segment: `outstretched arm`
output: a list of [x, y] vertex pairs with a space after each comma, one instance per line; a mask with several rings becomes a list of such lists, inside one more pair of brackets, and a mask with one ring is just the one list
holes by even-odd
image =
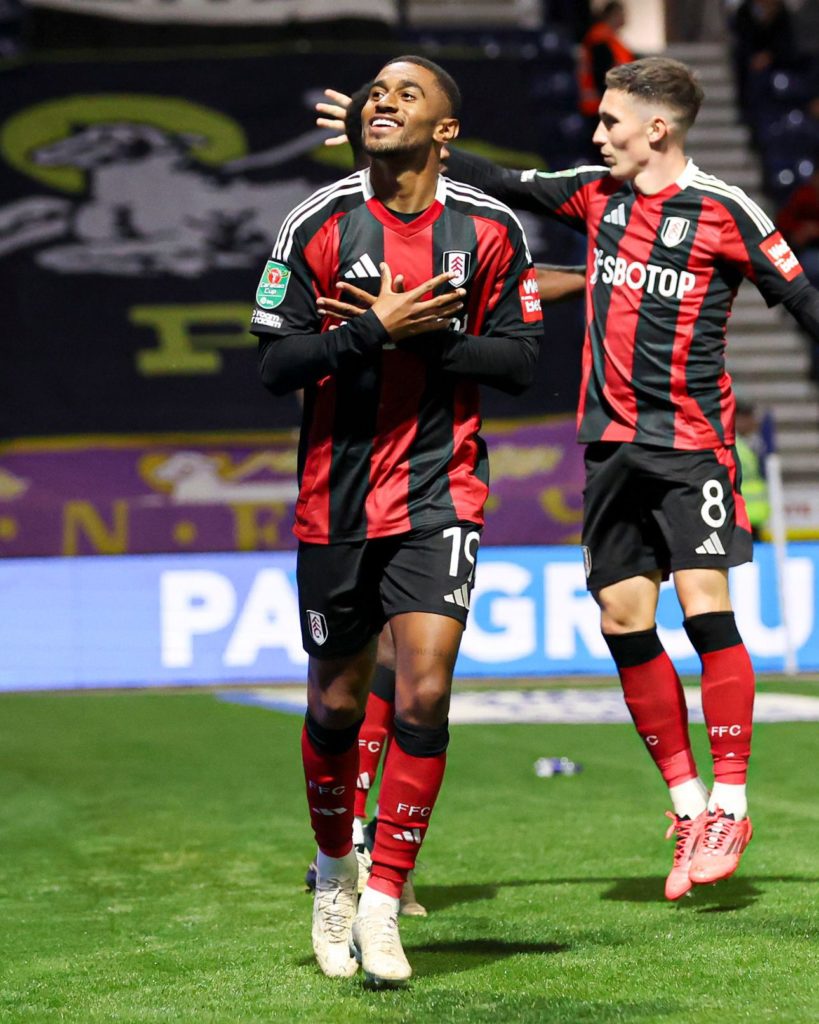
[[815, 343], [819, 344], [819, 290], [810, 285], [806, 284], [804, 288], [792, 295], [787, 295], [782, 302], [804, 330], [811, 336]]
[[584, 294], [586, 280], [585, 273], [586, 269], [584, 265], [572, 266], [536, 265], [538, 287], [542, 303], [555, 303]]

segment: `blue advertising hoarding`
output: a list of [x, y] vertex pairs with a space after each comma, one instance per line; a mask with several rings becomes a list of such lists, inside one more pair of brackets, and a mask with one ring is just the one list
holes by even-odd
[[[0, 564], [0, 690], [291, 681], [303, 679], [307, 661], [301, 647], [293, 552], [7, 560]], [[613, 673], [613, 665], [599, 632], [597, 608], [585, 589], [583, 563], [577, 548], [561, 547], [485, 547], [481, 552], [470, 617], [456, 671], [459, 676], [518, 676]], [[776, 671], [783, 667], [785, 636], [779, 618], [773, 551], [768, 545], [757, 545], [754, 563], [732, 570], [732, 595], [739, 625], [757, 671]], [[792, 637], [801, 669], [819, 670], [819, 543], [794, 543], [789, 546], [787, 582]], [[670, 584], [662, 592], [657, 620], [662, 641], [682, 672], [698, 672], [699, 664], [682, 627], [681, 614]]]

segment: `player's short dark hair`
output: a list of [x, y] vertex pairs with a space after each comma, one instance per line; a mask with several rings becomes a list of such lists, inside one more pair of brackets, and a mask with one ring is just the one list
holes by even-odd
[[453, 77], [438, 64], [424, 57], [416, 55], [402, 55], [388, 61], [385, 66], [401, 62], [414, 64], [428, 70], [434, 75], [439, 86], [449, 102], [450, 116], [455, 118], [459, 117], [462, 102], [460, 90]]
[[623, 2], [620, 0], [610, 0], [601, 9], [598, 16], [599, 20], [603, 20], [608, 18], [616, 12], [625, 14], [625, 8]]
[[607, 88], [619, 90], [644, 101], [660, 103], [677, 113], [679, 127], [686, 132], [694, 123], [704, 96], [703, 90], [694, 72], [682, 62], [666, 57], [648, 57], [617, 66], [607, 72], [605, 82]]

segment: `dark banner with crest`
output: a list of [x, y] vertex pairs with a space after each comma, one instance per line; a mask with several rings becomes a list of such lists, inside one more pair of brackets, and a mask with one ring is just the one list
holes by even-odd
[[[248, 314], [258, 278], [284, 214], [316, 188], [349, 172], [349, 149], [322, 147], [323, 133], [314, 128], [312, 106], [326, 84], [349, 92], [375, 72], [388, 54], [289, 53], [270, 51], [258, 56], [51, 61], [11, 67], [0, 72], [0, 289], [4, 299], [0, 437], [190, 430], [256, 430], [295, 425], [300, 414], [295, 396], [272, 400], [257, 382], [254, 338], [247, 333]], [[538, 91], [539, 63], [502, 58], [442, 60], [464, 86], [464, 145], [494, 144], [497, 155], [521, 166], [548, 162], [538, 151], [548, 123]], [[576, 391], [581, 310], [575, 302], [549, 310], [539, 384], [520, 400], [487, 393], [487, 414], [507, 416], [570, 410]], [[525, 222], [535, 256], [558, 264], [582, 261], [582, 244], [568, 232], [529, 217]], [[572, 156], [553, 152], [559, 132], [551, 131], [552, 164]]]

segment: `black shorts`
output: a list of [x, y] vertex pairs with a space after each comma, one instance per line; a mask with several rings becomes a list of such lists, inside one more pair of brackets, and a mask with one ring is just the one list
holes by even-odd
[[465, 625], [469, 608], [481, 528], [470, 522], [454, 522], [449, 525], [409, 532], [389, 537], [356, 542], [321, 545], [300, 543], [297, 560], [297, 576], [303, 645], [309, 655], [319, 658], [343, 657], [360, 651], [393, 615], [409, 612], [427, 612], [453, 617]]
[[734, 448], [688, 451], [625, 443], [597, 442], [587, 446], [582, 541], [588, 588], [594, 592], [613, 583], [659, 569], [665, 578], [675, 570], [700, 567], [724, 569], [752, 560], [752, 538], [745, 505], [740, 493], [741, 472]]

